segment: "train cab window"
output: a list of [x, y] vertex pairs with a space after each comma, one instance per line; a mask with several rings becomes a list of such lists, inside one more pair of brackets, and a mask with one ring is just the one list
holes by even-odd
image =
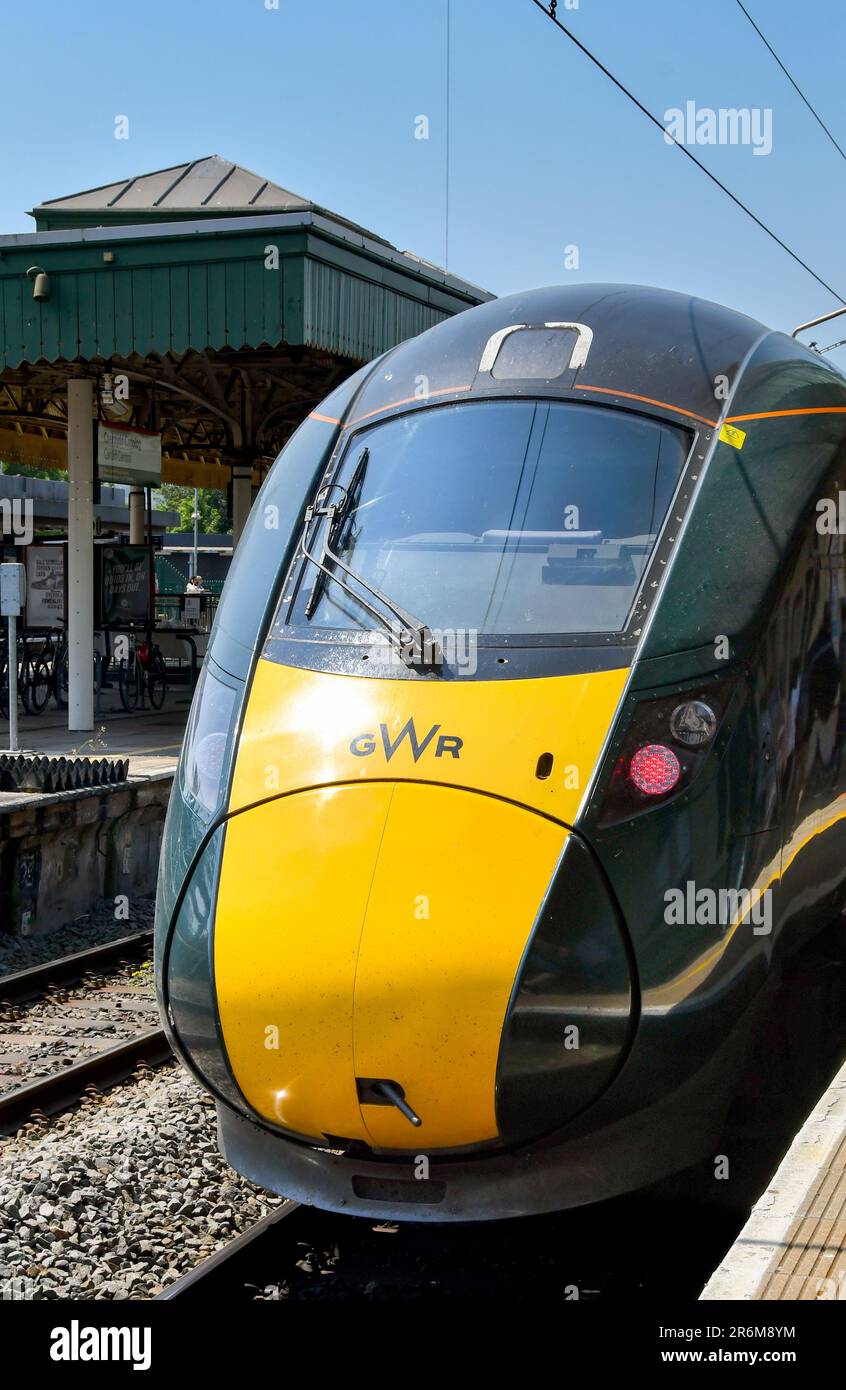
[[[336, 497], [343, 499], [343, 518], [331, 546], [348, 567], [434, 629], [474, 629], [480, 636], [615, 633], [624, 628], [691, 445], [686, 432], [654, 420], [605, 407], [564, 402], [488, 400], [417, 410], [354, 434], [335, 474]], [[373, 620], [348, 590], [356, 590], [355, 578], [343, 574], [347, 591], [313, 566], [304, 565], [290, 610], [283, 603], [277, 622], [315, 629], [373, 629]], [[317, 521], [310, 548], [319, 555], [329, 523]]]

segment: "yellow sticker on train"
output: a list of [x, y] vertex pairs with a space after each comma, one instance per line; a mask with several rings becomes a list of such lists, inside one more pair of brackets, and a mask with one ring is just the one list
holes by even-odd
[[746, 432], [728, 424], [724, 424], [721, 429], [719, 436], [720, 441], [726, 443], [739, 450], [742, 448], [746, 438]]

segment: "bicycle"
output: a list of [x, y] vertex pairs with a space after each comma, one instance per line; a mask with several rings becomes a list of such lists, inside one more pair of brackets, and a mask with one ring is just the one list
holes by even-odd
[[137, 708], [141, 693], [141, 670], [134, 646], [129, 649], [127, 656], [119, 660], [117, 671], [120, 701], [124, 711], [131, 713]]
[[144, 643], [139, 650], [139, 655], [145, 671], [147, 696], [153, 709], [159, 710], [163, 707], [167, 691], [167, 669], [163, 654], [156, 643]]
[[[40, 715], [45, 711], [50, 697], [52, 685], [52, 669], [48, 654], [49, 641], [42, 639], [30, 634], [24, 634], [19, 683], [19, 691], [24, 709], [31, 715]], [[36, 646], [41, 639], [41, 647]]]
[[[18, 666], [18, 698], [25, 712], [36, 715], [42, 714], [49, 700], [51, 678], [49, 665], [42, 651], [33, 651], [33, 640], [26, 632], [18, 639], [16, 655]], [[9, 719], [9, 664], [8, 641], [4, 640], [0, 653], [0, 713], [4, 718]]]
[[50, 691], [57, 706], [61, 709], [66, 709], [68, 705], [69, 693], [69, 673], [68, 642], [66, 633], [63, 629], [59, 634], [54, 646], [52, 632], [49, 639], [47, 657], [50, 663], [51, 676]]
[[119, 692], [122, 705], [127, 712], [134, 712], [144, 693], [154, 711], [163, 708], [167, 690], [167, 674], [165, 661], [160, 649], [155, 643], [144, 641], [131, 648], [126, 658], [121, 661], [119, 672]]
[[[50, 692], [58, 708], [65, 710], [69, 702], [69, 648], [66, 630], [63, 625], [54, 643], [54, 632], [50, 632], [46, 641], [43, 655], [50, 669]], [[97, 679], [97, 666], [95, 661], [92, 674], [93, 680]]]

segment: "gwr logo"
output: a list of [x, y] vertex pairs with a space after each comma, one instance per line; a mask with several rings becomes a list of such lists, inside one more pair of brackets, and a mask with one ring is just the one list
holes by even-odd
[[[393, 741], [390, 737], [387, 726], [383, 724], [379, 725], [386, 761], [390, 761], [407, 737], [415, 764], [433, 741], [441, 726], [437, 725], [432, 726], [424, 738], [420, 742], [412, 718], [410, 718]], [[363, 733], [353, 738], [349, 746], [352, 754], [358, 757], [366, 757], [374, 753], [377, 745], [376, 736], [371, 733]], [[457, 736], [439, 735], [435, 749], [435, 757], [441, 757], [446, 753], [457, 759], [463, 746], [463, 740]]]

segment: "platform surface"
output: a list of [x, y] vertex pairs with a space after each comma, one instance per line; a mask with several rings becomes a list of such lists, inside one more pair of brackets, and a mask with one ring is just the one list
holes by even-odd
[[795, 1138], [766, 1191], [761, 1195], [742, 1231], [703, 1290], [701, 1300], [846, 1300], [846, 1064], [842, 1065]]
[[[67, 713], [52, 706], [40, 716], [21, 715], [19, 721], [19, 748], [23, 751], [54, 756], [129, 757], [131, 778], [175, 770], [188, 713], [187, 691], [179, 690], [167, 694], [164, 708], [158, 712], [148, 709], [128, 714], [120, 708], [112, 691], [103, 692], [103, 711], [95, 717], [92, 732], [68, 732]], [[8, 722], [0, 717], [0, 750], [8, 749]], [[0, 793], [0, 805], [9, 804], [17, 797], [17, 793]]]

